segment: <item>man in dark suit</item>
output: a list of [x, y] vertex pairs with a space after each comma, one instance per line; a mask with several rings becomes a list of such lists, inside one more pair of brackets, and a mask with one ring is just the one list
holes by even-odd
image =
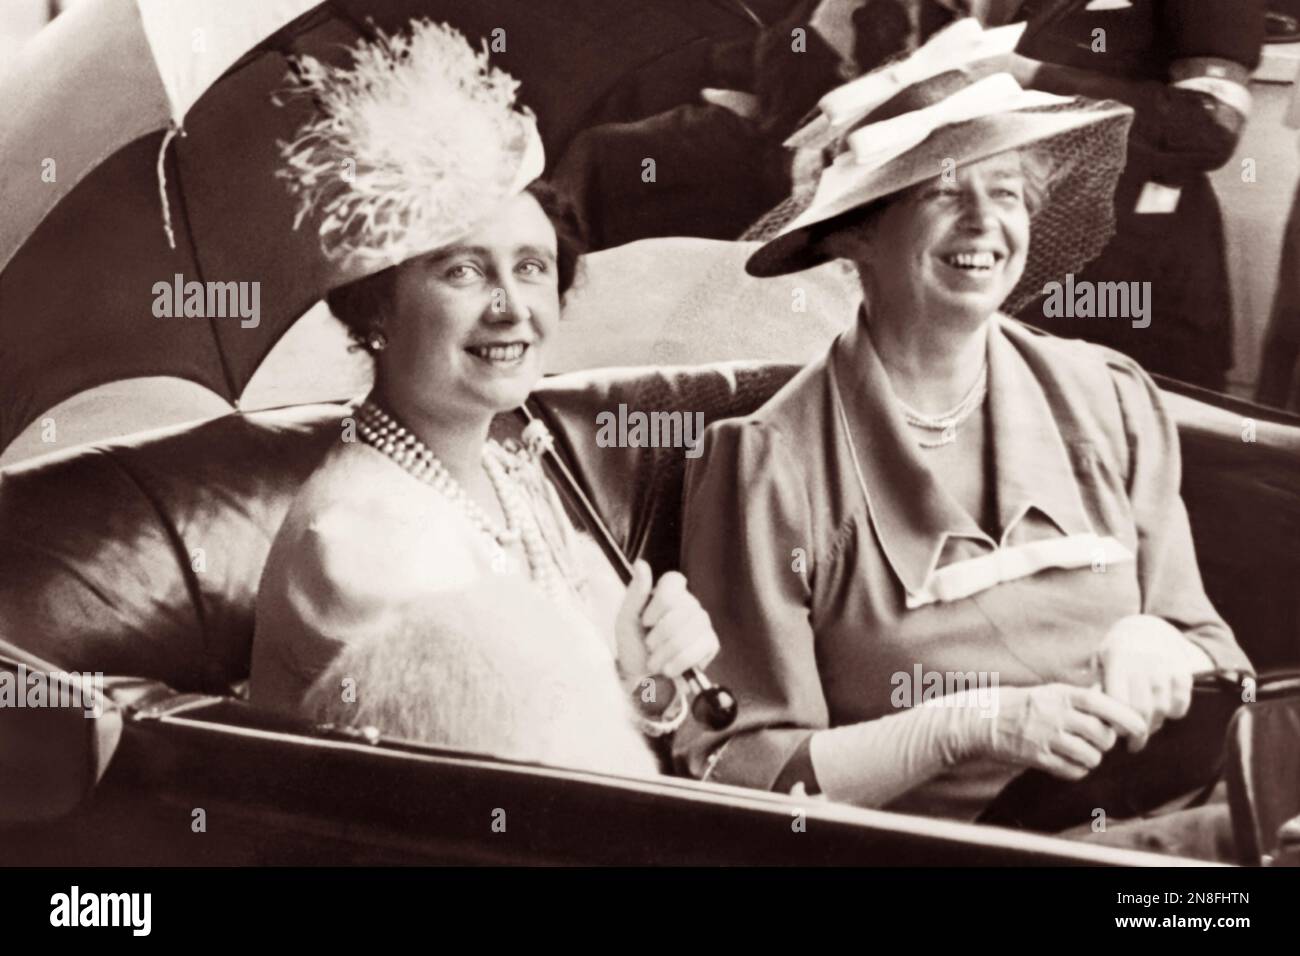
[[608, 98], [598, 120], [576, 137], [554, 169], [558, 185], [573, 198], [596, 250], [648, 237], [682, 235], [732, 240], [790, 193], [790, 154], [781, 144], [826, 91], [914, 45], [916, 22], [909, 12], [935, 0], [798, 0], [746, 39], [699, 45], [624, 81]]
[[1273, 306], [1261, 351], [1259, 376], [1255, 397], [1258, 402], [1300, 412], [1300, 328], [1300, 188], [1295, 195], [1284, 235], [1278, 281]]

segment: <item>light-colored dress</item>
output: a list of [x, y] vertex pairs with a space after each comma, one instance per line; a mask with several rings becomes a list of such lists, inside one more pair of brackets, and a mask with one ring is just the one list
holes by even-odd
[[302, 487], [273, 542], [258, 592], [250, 696], [255, 704], [325, 722], [376, 727], [384, 733], [459, 750], [605, 772], [655, 774], [657, 764], [635, 722], [631, 700], [620, 685], [612, 646], [613, 618], [623, 587], [592, 541], [572, 527], [555, 492], [536, 464], [513, 455], [506, 456], [567, 583], [565, 596], [545, 596], [519, 561], [510, 560], [448, 499], [363, 442], [340, 442]]
[[[1097, 346], [1038, 335], [1003, 317], [993, 318], [988, 333], [988, 411], [998, 532], [993, 538], [944, 490], [898, 408], [878, 356], [856, 365], [840, 340], [752, 416], [715, 423], [706, 432], [702, 456], [688, 465], [681, 566], [719, 634], [721, 649], [709, 673], [738, 695], [737, 723], [720, 733], [689, 723], [675, 736], [675, 753], [696, 777], [763, 788], [779, 786], [815, 731], [884, 717], [934, 690], [976, 685], [1092, 684], [1100, 679], [1094, 657], [1111, 624], [1140, 612], [1166, 618], [1222, 668], [1249, 668], [1250, 664], [1203, 591], [1180, 489], [1179, 438], [1152, 382], [1131, 359]], [[987, 759], [960, 765], [899, 798], [890, 808], [972, 820], [1019, 770]]]

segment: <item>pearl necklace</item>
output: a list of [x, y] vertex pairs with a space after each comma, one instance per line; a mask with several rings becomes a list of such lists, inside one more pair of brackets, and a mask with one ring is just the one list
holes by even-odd
[[928, 431], [942, 433], [938, 439], [918, 439], [919, 446], [926, 449], [942, 447], [955, 441], [957, 430], [983, 403], [987, 394], [988, 376], [987, 362], [981, 368], [979, 377], [959, 403], [947, 412], [932, 416], [917, 412], [899, 398], [908, 425]]
[[413, 476], [438, 491], [460, 510], [473, 526], [487, 536], [497, 548], [493, 561], [494, 570], [506, 571], [510, 564], [505, 548], [522, 543], [531, 578], [548, 596], [557, 597], [564, 591], [564, 582], [555, 559], [545, 541], [536, 518], [510, 472], [518, 463], [505, 461], [511, 457], [497, 442], [489, 440], [483, 447], [483, 464], [506, 519], [506, 528], [501, 528], [469, 496], [428, 446], [372, 400], [367, 399], [358, 410], [358, 430], [363, 440]]

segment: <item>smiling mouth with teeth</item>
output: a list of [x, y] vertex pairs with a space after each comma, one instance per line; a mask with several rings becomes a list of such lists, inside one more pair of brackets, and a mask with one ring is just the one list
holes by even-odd
[[979, 273], [985, 273], [990, 271], [1000, 263], [1003, 257], [1000, 253], [988, 251], [980, 252], [964, 252], [942, 257], [942, 261], [951, 267], [965, 271]]
[[529, 347], [529, 343], [521, 342], [472, 346], [466, 348], [467, 352], [479, 359], [490, 364], [510, 364], [520, 362]]

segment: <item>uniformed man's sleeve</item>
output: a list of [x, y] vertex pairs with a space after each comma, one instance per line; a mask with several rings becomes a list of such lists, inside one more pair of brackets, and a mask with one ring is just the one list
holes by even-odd
[[1205, 593], [1197, 560], [1187, 512], [1181, 496], [1181, 456], [1177, 428], [1163, 405], [1157, 386], [1137, 364], [1116, 354], [1111, 360], [1111, 369], [1124, 417], [1129, 453], [1127, 488], [1138, 532], [1138, 573], [1143, 613], [1166, 619], [1203, 650], [1220, 669], [1252, 670], [1249, 660]]
[[1263, 40], [1264, 0], [1164, 0], [1156, 24], [1164, 54], [1171, 58], [1170, 75], [1163, 80], [1135, 79], [1106, 73], [1103, 56], [1096, 70], [1042, 63], [1032, 85], [1047, 92], [1117, 100], [1133, 107], [1136, 113], [1131, 135], [1131, 148], [1160, 180], [1175, 186], [1192, 176], [1220, 168], [1232, 158], [1250, 109], [1249, 76], [1259, 64]]
[[737, 695], [740, 712], [732, 728], [716, 733], [689, 722], [677, 735], [674, 745], [676, 759], [695, 777], [770, 790], [788, 764], [805, 760], [811, 732], [828, 727], [828, 715], [816, 659], [810, 615], [810, 579], [816, 573], [806, 485], [785, 436], [757, 422], [723, 421], [706, 432], [702, 457], [689, 465], [685, 493], [682, 565], [691, 589], [709, 613], [722, 647], [708, 672]]

